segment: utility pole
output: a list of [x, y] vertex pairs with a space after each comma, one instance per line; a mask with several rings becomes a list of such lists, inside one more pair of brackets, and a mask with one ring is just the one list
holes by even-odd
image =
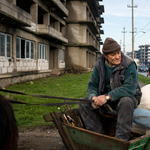
[[125, 32], [125, 26], [124, 29], [123, 27], [124, 31], [121, 32], [124, 33], [123, 36], [123, 51], [125, 55], [125, 33], [128, 33], [126, 32]]
[[122, 43], [120, 39], [120, 41], [120, 46]]
[[137, 4], [136, 6], [133, 6], [133, 0], [132, 1], [132, 6], [128, 5], [127, 7], [132, 8], [132, 55], [132, 59], [134, 59], [134, 9], [133, 8], [137, 8]]

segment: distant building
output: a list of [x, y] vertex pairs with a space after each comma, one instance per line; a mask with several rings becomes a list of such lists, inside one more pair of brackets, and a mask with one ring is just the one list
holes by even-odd
[[[139, 49], [140, 50], [134, 51], [134, 57], [135, 59], [139, 59], [139, 64], [144, 64], [148, 66], [150, 65], [150, 45], [141, 45], [140, 44]], [[127, 52], [127, 55], [132, 58], [132, 52]]]
[[101, 26], [101, 23], [104, 23], [104, 19], [99, 16], [104, 12], [104, 6], [99, 5], [98, 1], [92, 0], [77, 1], [55, 0], [0, 0], [0, 69], [0, 87], [5, 87], [19, 82], [23, 82], [35, 79], [49, 76], [54, 73], [65, 71], [66, 67], [77, 67], [85, 69], [92, 68], [95, 64], [97, 55], [100, 54], [100, 44], [102, 44], [100, 36], [104, 32], [100, 30]]
[[[139, 59], [139, 52], [140, 51], [136, 50], [134, 52], [134, 59]], [[126, 55], [130, 57], [131, 59], [132, 57], [132, 52], [127, 52]]]
[[140, 59], [139, 63], [141, 64], [144, 64], [148, 66], [150, 65], [150, 45], [140, 45], [139, 48], [139, 61]]

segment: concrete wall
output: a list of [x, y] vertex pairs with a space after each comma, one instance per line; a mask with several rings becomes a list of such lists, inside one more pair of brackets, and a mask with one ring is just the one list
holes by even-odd
[[68, 68], [73, 68], [71, 67], [76, 68], [78, 69], [82, 67], [86, 68], [86, 48], [72, 47], [68, 47], [67, 50], [67, 58], [66, 63], [68, 64], [67, 67]]
[[67, 49], [66, 58], [67, 56], [66, 64], [67, 62], [66, 68], [69, 69], [73, 69], [71, 68], [75, 69], [88, 70], [86, 69], [92, 68], [92, 70], [95, 65], [96, 61], [96, 54], [89, 49], [88, 48], [78, 47], [68, 47]]
[[85, 14], [86, 10], [87, 2], [81, 1], [82, 2], [78, 1], [67, 1], [67, 6], [66, 6], [69, 12], [69, 17], [68, 15], [67, 20], [72, 21], [76, 20], [81, 21], [86, 21], [86, 12]]
[[33, 80], [40, 78], [42, 78], [47, 77], [51, 75], [51, 74], [48, 70], [46, 73], [46, 71], [44, 72], [30, 72], [19, 75], [21, 74], [17, 73], [19, 74], [7, 75], [1, 75], [0, 78], [0, 88], [4, 88], [10, 86], [21, 82], [25, 82]]
[[86, 32], [87, 26], [86, 25], [74, 24], [68, 24], [67, 27], [67, 34], [68, 32], [67, 37], [69, 39], [68, 43], [71, 44], [87, 44], [86, 37]]

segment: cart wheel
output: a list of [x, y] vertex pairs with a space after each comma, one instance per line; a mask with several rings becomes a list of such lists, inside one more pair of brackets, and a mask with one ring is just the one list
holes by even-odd
[[65, 146], [63, 146], [63, 147], [58, 150], [67, 150]]

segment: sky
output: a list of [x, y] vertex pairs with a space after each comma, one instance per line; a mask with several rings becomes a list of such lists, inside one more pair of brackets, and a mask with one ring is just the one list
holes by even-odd
[[[132, 52], [132, 7], [131, 9], [132, 4], [132, 0], [103, 0], [100, 4], [100, 5], [104, 5], [104, 13], [100, 16], [104, 18], [104, 24], [101, 24], [102, 26], [101, 30], [103, 30], [105, 34], [101, 34], [101, 38], [103, 42], [108, 37], [110, 37], [117, 41], [121, 46], [121, 48], [123, 51], [125, 46], [125, 52]], [[140, 45], [150, 44], [150, 0], [133, 0], [134, 12], [134, 50], [138, 50]], [[100, 47], [101, 51], [102, 51], [102, 46]], [[122, 32], [126, 31], [125, 32], [125, 33]]]

